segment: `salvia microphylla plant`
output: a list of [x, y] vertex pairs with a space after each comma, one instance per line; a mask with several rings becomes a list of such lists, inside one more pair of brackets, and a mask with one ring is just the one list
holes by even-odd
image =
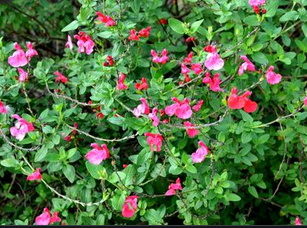
[[[295, 74], [291, 64], [297, 64], [305, 70], [307, 46], [297, 38], [295, 42], [304, 53], [299, 53], [296, 61], [287, 33], [302, 21], [304, 34], [307, 34], [306, 2], [298, 0], [294, 1], [290, 11], [287, 1], [251, 0], [229, 1], [190, 0], [184, 1], [129, 1], [111, 0], [97, 1], [79, 0], [81, 6], [78, 17], [61, 30], [66, 36], [61, 57], [45, 57], [36, 42], [14, 42], [3, 45], [1, 40], [0, 101], [1, 166], [5, 168], [0, 173], [2, 177], [11, 173], [25, 184], [24, 195], [34, 191], [36, 195], [14, 223], [44, 225], [55, 224], [82, 225], [109, 224], [171, 224], [175, 223], [200, 225], [215, 224], [261, 224], [260, 219], [276, 224], [306, 224], [306, 204], [307, 188], [303, 177], [306, 172], [305, 158], [306, 128], [299, 122], [306, 119], [307, 97], [303, 88], [306, 83], [296, 79], [291, 81], [287, 73]], [[287, 21], [282, 28], [275, 27], [275, 15], [281, 15], [279, 22]], [[265, 208], [273, 204], [275, 212], [269, 215]], [[189, 10], [181, 17], [179, 10]], [[173, 4], [178, 16], [172, 15]], [[268, 217], [257, 218], [257, 213]], [[280, 37], [284, 47], [278, 43]], [[4, 194], [9, 195], [11, 187]]]

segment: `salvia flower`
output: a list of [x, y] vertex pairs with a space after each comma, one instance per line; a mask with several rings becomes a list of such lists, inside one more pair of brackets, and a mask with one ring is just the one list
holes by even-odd
[[217, 50], [215, 46], [213, 46], [211, 50], [212, 51], [208, 53], [207, 58], [205, 62], [205, 65], [207, 69], [212, 70], [218, 70], [222, 69], [224, 65], [224, 61], [222, 60], [217, 52]]
[[283, 77], [279, 74], [276, 74], [274, 71], [274, 66], [270, 66], [267, 71], [266, 74], [266, 79], [268, 83], [274, 85], [272, 84], [276, 84], [280, 82], [282, 78]]
[[166, 107], [165, 109], [165, 113], [170, 116], [172, 116], [175, 114], [178, 118], [183, 119], [187, 119], [191, 117], [192, 115], [192, 111], [188, 100], [189, 99], [185, 98], [182, 103], [178, 98], [173, 97], [172, 99], [175, 103], [171, 105]]
[[83, 53], [85, 51], [87, 55], [91, 54], [93, 51], [93, 47], [94, 49], [95, 44], [92, 39], [91, 39], [89, 35], [88, 35], [84, 32], [80, 31], [78, 34], [80, 35], [74, 35], [74, 38], [78, 40], [77, 44], [79, 48], [78, 47], [78, 52], [81, 53]]
[[191, 63], [193, 58], [193, 52], [190, 52], [186, 58], [184, 58], [184, 63]]
[[149, 118], [151, 118], [153, 122], [153, 126], [158, 126], [159, 124], [159, 119], [157, 115], [158, 110], [157, 108], [153, 108], [152, 111], [153, 112], [148, 114]]
[[205, 76], [202, 82], [206, 84], [210, 84], [212, 81], [211, 77], [210, 76], [210, 72], [205, 72]]
[[146, 27], [148, 28], [143, 29], [138, 32], [138, 36], [141, 37], [147, 38], [150, 34], [151, 28], [151, 26]]
[[241, 96], [237, 95], [237, 88], [235, 87], [233, 88], [232, 88], [230, 97], [228, 99], [228, 105], [230, 109], [239, 109], [244, 108], [244, 111], [249, 113], [252, 112], [256, 111], [257, 107], [257, 103], [252, 101], [247, 97], [253, 93], [249, 91], [247, 91], [242, 95]]
[[8, 63], [13, 67], [20, 67], [25, 66], [28, 62], [28, 60], [26, 56], [26, 53], [23, 51], [18, 43], [14, 43], [14, 47], [16, 51], [13, 54], [13, 55], [8, 58]]
[[134, 195], [135, 196], [130, 196], [126, 198], [122, 208], [122, 213], [123, 217], [129, 218], [133, 216], [137, 209], [137, 202], [138, 196]]
[[130, 40], [138, 41], [140, 39], [138, 35], [136, 34], [136, 30], [134, 29], [132, 30], [130, 30], [130, 36], [127, 38]]
[[52, 217], [51, 214], [48, 208], [44, 208], [44, 212], [41, 215], [37, 216], [35, 220], [37, 226], [38, 225], [47, 225], [51, 224], [55, 222], [61, 222], [61, 220], [58, 216], [58, 212], [54, 212]]
[[249, 0], [249, 4], [253, 7], [254, 6], [261, 6], [265, 4], [266, 0]]
[[197, 135], [198, 135], [199, 131], [194, 128], [191, 128], [195, 126], [191, 123], [192, 122], [187, 121], [185, 122], [184, 123], [185, 128], [186, 126], [186, 131], [189, 137], [193, 138], [194, 137]]
[[100, 148], [97, 143], [92, 143], [91, 146], [92, 147], [94, 148], [85, 155], [85, 158], [88, 159], [89, 162], [95, 165], [99, 165], [103, 160], [105, 160], [110, 157], [109, 151], [106, 145], [107, 144], [102, 144]]
[[181, 73], [184, 74], [188, 74], [190, 71], [184, 63], [182, 63], [181, 66]]
[[164, 194], [167, 196], [175, 195], [176, 194], [176, 190], [182, 190], [182, 188], [180, 178], [177, 178], [176, 181], [175, 185], [174, 183], [171, 183], [168, 188], [168, 191]]
[[28, 61], [30, 61], [30, 60], [33, 56], [38, 55], [37, 51], [33, 48], [33, 46], [31, 42], [27, 42], [26, 44], [28, 49], [26, 52], [26, 57], [28, 57]]
[[36, 172], [34, 172], [27, 177], [27, 180], [30, 181], [36, 180], [40, 180], [42, 179], [41, 172], [40, 174], [41, 169], [39, 168], [38, 168], [34, 171]]
[[151, 55], [153, 56], [153, 60], [152, 61], [156, 63], [160, 63], [165, 64], [168, 60], [169, 59], [167, 55], [167, 49], [163, 49], [162, 53], [161, 51], [161, 56], [160, 58], [154, 50], [151, 50]]
[[14, 114], [11, 116], [19, 121], [15, 124], [15, 127], [11, 127], [10, 130], [11, 135], [15, 137], [20, 141], [24, 139], [25, 135], [29, 132], [34, 131], [34, 127], [33, 127], [32, 123], [30, 123], [25, 120], [18, 115], [16, 114]]
[[113, 17], [105, 15], [98, 11], [97, 13], [96, 11], [96, 15], [99, 17], [96, 19], [105, 24], [105, 27], [114, 26], [116, 25], [116, 22], [111, 18]]
[[3, 103], [0, 101], [0, 113], [5, 114], [7, 113], [7, 110]]
[[135, 87], [136, 89], [141, 91], [141, 90], [145, 89], [143, 90], [147, 90], [148, 89], [148, 85], [147, 81], [145, 77], [144, 76], [141, 80], [141, 83], [136, 83]]
[[221, 81], [219, 77], [219, 73], [216, 73], [213, 77], [211, 82], [209, 84], [211, 90], [215, 92], [217, 91], [221, 91], [220, 84]]
[[137, 117], [142, 116], [140, 115], [144, 114], [148, 115], [150, 111], [149, 105], [148, 104], [145, 98], [140, 98], [140, 101], [143, 103], [139, 105], [133, 110], [133, 114]]
[[302, 225], [302, 224], [299, 217], [296, 217], [295, 221], [295, 225]]
[[197, 76], [199, 74], [202, 72], [202, 65], [199, 63], [195, 63], [197, 64], [193, 64], [192, 63], [191, 68]]
[[126, 75], [122, 73], [120, 73], [117, 86], [117, 89], [122, 90], [126, 89], [129, 87], [125, 84], [124, 83], [124, 82]]
[[61, 81], [63, 83], [67, 83], [67, 78], [62, 74], [58, 71], [54, 72], [54, 73], [57, 77], [55, 80], [56, 82]]
[[73, 45], [72, 40], [70, 35], [68, 35], [68, 40], [66, 44], [65, 43], [65, 47], [70, 49], [72, 52], [73, 48]]
[[28, 80], [28, 73], [21, 68], [18, 68], [19, 76], [18, 82], [19, 80], [19, 82], [23, 82], [27, 80]]
[[156, 151], [158, 152], [161, 151], [162, 143], [163, 139], [162, 135], [158, 134], [155, 134], [148, 132], [144, 134], [147, 138], [147, 143], [149, 144], [151, 151], [154, 151], [154, 146], [156, 147]]
[[[305, 106], [307, 107], [307, 96], [305, 96], [304, 101], [303, 101]], [[1, 101], [0, 103], [0, 114], [1, 112]]]
[[192, 153], [191, 157], [194, 163], [200, 163], [204, 161], [206, 157], [206, 156], [209, 152], [209, 150], [207, 146], [205, 145], [203, 141], [199, 141], [198, 143], [200, 147], [200, 148], [197, 149], [196, 152]]
[[198, 112], [201, 108], [203, 104], [204, 101], [202, 100], [200, 100], [197, 104], [192, 107], [192, 109], [196, 112]]
[[252, 72], [256, 71], [254, 64], [245, 56], [241, 56], [241, 59], [245, 61], [239, 68], [238, 73], [240, 77], [244, 72], [245, 71], [247, 70]]

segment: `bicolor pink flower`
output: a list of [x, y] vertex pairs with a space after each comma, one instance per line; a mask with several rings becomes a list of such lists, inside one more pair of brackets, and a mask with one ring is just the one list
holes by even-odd
[[228, 99], [228, 105], [230, 109], [239, 109], [244, 108], [244, 111], [249, 113], [252, 112], [256, 111], [257, 107], [257, 103], [252, 101], [247, 97], [253, 93], [249, 91], [246, 91], [243, 95], [239, 96], [237, 94], [237, 88], [235, 87], [233, 88], [232, 88], [230, 97]]
[[210, 87], [211, 90], [215, 92], [217, 91], [221, 91], [220, 84], [221, 81], [219, 77], [219, 73], [216, 73], [213, 77], [211, 82], [209, 83]]
[[202, 72], [202, 65], [199, 63], [195, 63], [197, 64], [193, 64], [192, 63], [191, 68], [197, 76], [199, 74]]
[[203, 141], [199, 141], [198, 143], [200, 147], [201, 148], [198, 148], [194, 154], [193, 152], [191, 156], [194, 163], [200, 163], [205, 160], [206, 156], [209, 152], [209, 150], [207, 146], [205, 145]]
[[38, 55], [37, 51], [33, 48], [33, 46], [31, 42], [27, 42], [26, 44], [28, 49], [26, 52], [26, 57], [28, 57], [28, 61], [30, 61], [30, 60], [33, 56]]
[[188, 74], [190, 71], [184, 63], [182, 63], [181, 66], [181, 73], [184, 74]]
[[72, 40], [70, 35], [68, 35], [68, 40], [66, 44], [65, 43], [65, 47], [71, 49], [69, 50], [73, 51], [73, 45]]
[[[305, 96], [305, 98], [304, 98], [304, 104], [307, 107], [307, 96]], [[1, 112], [1, 104], [0, 104], [0, 112]], [[0, 103], [1, 103], [1, 102]]]
[[193, 58], [193, 52], [190, 52], [186, 58], [184, 58], [184, 63], [191, 63]]
[[224, 61], [222, 60], [217, 52], [217, 50], [215, 46], [213, 48], [212, 46], [211, 52], [209, 52], [207, 56], [207, 60], [205, 61], [205, 65], [207, 69], [212, 70], [218, 70], [222, 69], [224, 65]]
[[165, 64], [168, 60], [169, 59], [167, 55], [167, 49], [163, 49], [162, 54], [161, 52], [161, 56], [160, 58], [154, 50], [151, 50], [151, 55], [153, 56], [153, 60], [152, 61], [156, 63], [160, 63]]
[[122, 73], [120, 73], [117, 86], [117, 89], [122, 90], [126, 89], [129, 87], [125, 84], [124, 83], [124, 82], [126, 75]]
[[135, 28], [134, 30], [130, 30], [130, 36], [127, 38], [130, 40], [138, 41], [139, 39], [139, 38], [136, 33], [136, 32]]
[[150, 34], [151, 28], [151, 26], [149, 26], [145, 29], [143, 29], [138, 32], [138, 36], [141, 37], [147, 38]]
[[197, 104], [192, 107], [192, 109], [196, 112], [198, 112], [201, 108], [203, 104], [204, 101], [202, 100], [200, 100]]
[[147, 81], [145, 77], [144, 76], [141, 80], [141, 83], [136, 83], [135, 87], [136, 89], [141, 91], [141, 90], [145, 89], [143, 90], [147, 90], [148, 89], [148, 85]]
[[22, 82], [23, 82], [27, 80], [28, 80], [28, 73], [21, 68], [18, 68], [18, 70], [20, 77], [19, 75], [19, 80], [17, 81]]
[[153, 122], [153, 126], [158, 126], [159, 124], [159, 119], [157, 115], [158, 110], [157, 108], [153, 108], [152, 111], [153, 112], [148, 114], [149, 118], [151, 118], [151, 119]]
[[105, 27], [114, 26], [116, 25], [115, 21], [113, 20], [111, 16], [109, 16], [105, 15], [98, 11], [97, 13], [96, 11], [96, 15], [98, 16], [97, 20], [98, 20], [105, 24]]
[[177, 178], [176, 180], [176, 184], [172, 183], [169, 185], [168, 190], [165, 194], [167, 196], [175, 195], [176, 194], [176, 190], [182, 190], [182, 188], [180, 178]]
[[5, 114], [7, 113], [7, 110], [3, 103], [0, 101], [0, 113]]
[[33, 124], [28, 122], [22, 118], [18, 115], [16, 114], [14, 114], [11, 116], [19, 121], [15, 124], [15, 127], [11, 127], [10, 130], [11, 135], [15, 137], [20, 141], [24, 139], [25, 135], [29, 132], [34, 131], [34, 129]]
[[102, 144], [100, 148], [97, 143], [92, 143], [91, 145], [94, 149], [88, 152], [85, 156], [86, 160], [87, 158], [89, 162], [95, 165], [99, 165], [103, 160], [105, 160], [110, 157], [109, 151], [106, 145], [107, 144]]
[[156, 147], [156, 151], [158, 152], [161, 151], [162, 143], [163, 139], [162, 135], [158, 134], [153, 134], [149, 132], [148, 132], [144, 134], [147, 138], [147, 143], [149, 144], [151, 151], [154, 151], [154, 146]]
[[43, 213], [37, 217], [36, 217], [35, 221], [37, 226], [38, 225], [47, 225], [51, 224], [55, 222], [61, 222], [61, 220], [58, 216], [58, 212], [54, 212], [52, 217], [51, 214], [48, 208], [44, 208], [44, 213]]
[[36, 172], [34, 172], [27, 177], [27, 180], [31, 181], [36, 180], [41, 180], [42, 179], [41, 172], [40, 174], [41, 169], [39, 168], [38, 168], [34, 171]]
[[260, 6], [265, 4], [266, 0], [249, 0], [249, 4], [253, 7], [254, 6]]
[[80, 35], [74, 35], [74, 38], [78, 40], [77, 44], [79, 48], [78, 47], [78, 52], [81, 53], [83, 53], [85, 51], [87, 55], [91, 54], [93, 51], [93, 47], [94, 49], [95, 44], [92, 39], [91, 39], [89, 35], [88, 35], [84, 32], [80, 31], [78, 34]]
[[14, 43], [15, 50], [16, 50], [13, 54], [13, 55], [8, 58], [8, 63], [13, 67], [20, 67], [25, 66], [28, 62], [28, 60], [26, 56], [26, 53], [23, 51], [18, 43]]
[[133, 216], [137, 209], [137, 202], [138, 196], [134, 195], [135, 196], [130, 196], [126, 198], [122, 208], [122, 213], [123, 217], [129, 218]]
[[145, 98], [140, 98], [140, 101], [143, 103], [139, 105], [133, 110], [133, 114], [137, 117], [142, 116], [140, 115], [144, 114], [148, 115], [150, 113], [150, 109], [148, 104]]
[[296, 217], [295, 221], [295, 225], [302, 225], [302, 224], [299, 217]]
[[280, 82], [282, 78], [283, 77], [279, 74], [276, 74], [274, 71], [274, 66], [270, 66], [267, 71], [266, 74], [266, 79], [268, 83], [274, 85], [272, 84], [276, 84]]
[[238, 73], [240, 77], [244, 72], [245, 71], [247, 70], [252, 72], [256, 71], [254, 64], [244, 55], [240, 57], [242, 58], [241, 59], [245, 61], [239, 68]]
[[54, 73], [57, 77], [55, 80], [56, 82], [61, 81], [63, 83], [67, 83], [67, 78], [62, 74], [58, 71], [54, 72]]
[[191, 122], [187, 121], [185, 122], [184, 123], [185, 128], [186, 126], [186, 131], [189, 137], [193, 138], [194, 137], [197, 135], [198, 135], [199, 131], [192, 127], [194, 127], [194, 126]]
[[188, 100], [189, 99], [185, 98], [182, 103], [178, 98], [173, 97], [172, 100], [176, 103], [166, 107], [165, 109], [165, 113], [170, 116], [172, 116], [175, 114], [178, 118], [183, 119], [187, 119], [191, 117], [192, 115], [192, 111]]

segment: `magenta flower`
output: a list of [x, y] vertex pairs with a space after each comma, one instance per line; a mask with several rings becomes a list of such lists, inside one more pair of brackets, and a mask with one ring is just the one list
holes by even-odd
[[253, 7], [256, 6], [260, 6], [265, 4], [266, 0], [249, 0], [249, 4]]
[[191, 128], [195, 126], [191, 123], [192, 122], [187, 121], [185, 122], [184, 123], [185, 128], [186, 126], [186, 131], [189, 137], [193, 138], [194, 137], [197, 135], [198, 135], [199, 131], [194, 128]]
[[244, 72], [245, 71], [247, 70], [252, 72], [255, 71], [256, 71], [254, 64], [245, 56], [241, 56], [241, 59], [245, 61], [239, 68], [238, 73], [240, 77]]
[[20, 77], [19, 75], [19, 80], [17, 81], [22, 82], [23, 82], [27, 80], [28, 80], [28, 73], [21, 68], [18, 68], [18, 70]]
[[73, 51], [73, 45], [72, 40], [70, 35], [68, 35], [68, 40], [66, 44], [65, 43], [65, 47], [71, 49], [69, 50]]
[[193, 52], [190, 52], [188, 55], [188, 57], [184, 58], [184, 63], [191, 63], [193, 58]]
[[96, 15], [98, 16], [97, 20], [98, 20], [105, 24], [105, 27], [114, 26], [116, 25], [115, 21], [113, 20], [111, 16], [109, 16], [105, 15], [98, 11], [97, 13], [96, 11]]
[[276, 84], [279, 83], [281, 81], [282, 77], [280, 74], [276, 74], [273, 70], [274, 70], [274, 66], [270, 66], [267, 71], [266, 74], [266, 78], [268, 83], [274, 85], [272, 84]]
[[137, 117], [141, 116], [141, 114], [145, 114], [148, 115], [150, 111], [150, 109], [147, 102], [145, 98], [140, 98], [140, 101], [143, 103], [139, 105], [133, 110], [133, 114]]
[[33, 46], [31, 42], [27, 42], [26, 44], [28, 49], [26, 52], [26, 57], [28, 57], [28, 61], [30, 61], [33, 56], [38, 55], [37, 51], [33, 48]]
[[302, 225], [302, 224], [299, 217], [296, 217], [295, 221], [295, 225]]
[[210, 87], [211, 90], [215, 92], [217, 91], [221, 91], [220, 85], [220, 81], [221, 81], [219, 77], [219, 73], [216, 73], [213, 77], [211, 82], [209, 83]]
[[127, 218], [129, 218], [133, 216], [137, 209], [137, 202], [138, 196], [134, 195], [135, 196], [130, 196], [126, 198], [122, 208], [122, 215]]
[[5, 114], [7, 113], [7, 110], [3, 103], [0, 101], [0, 113]]
[[184, 63], [182, 63], [181, 66], [181, 73], [184, 74], [188, 74], [190, 71]]
[[215, 46], [214, 47], [213, 46], [207, 56], [207, 60], [205, 61], [205, 65], [207, 69], [212, 70], [218, 70], [222, 69], [224, 65], [224, 61], [220, 58], [219, 54], [217, 54], [217, 50]]
[[162, 54], [161, 52], [161, 56], [160, 58], [154, 50], [151, 50], [151, 55], [153, 56], [153, 60], [152, 61], [156, 63], [160, 63], [165, 64], [168, 60], [169, 59], [167, 55], [167, 49], [163, 49]]
[[38, 225], [47, 225], [51, 224], [55, 222], [60, 222], [61, 220], [58, 216], [58, 212], [54, 212], [52, 217], [48, 208], [44, 208], [44, 213], [43, 213], [37, 217], [36, 217], [35, 221], [37, 226]]
[[56, 82], [61, 81], [63, 83], [67, 83], [67, 78], [62, 74], [58, 71], [54, 72], [54, 73], [57, 77], [55, 80]]
[[122, 73], [121, 73], [119, 77], [117, 87], [119, 90], [123, 90], [128, 88], [128, 86], [124, 84], [124, 82], [126, 75]]
[[36, 172], [34, 172], [27, 177], [27, 180], [31, 181], [36, 180], [41, 180], [42, 179], [40, 171], [42, 170], [39, 168], [38, 168], [34, 171]]
[[204, 101], [202, 100], [200, 100], [197, 104], [192, 107], [192, 109], [196, 112], [198, 112], [201, 108], [203, 104]]
[[87, 158], [89, 162], [95, 165], [99, 165], [103, 160], [105, 160], [110, 157], [108, 148], [107, 147], [105, 144], [102, 144], [100, 148], [97, 143], [92, 143], [91, 145], [94, 149], [88, 152], [85, 156], [86, 160]]
[[14, 46], [16, 50], [13, 54], [13, 55], [8, 58], [8, 62], [11, 66], [16, 67], [18, 67], [25, 66], [28, 62], [25, 52], [23, 51], [18, 43], [14, 43]]
[[202, 65], [199, 63], [195, 63], [197, 64], [193, 64], [192, 63], [191, 68], [197, 76], [199, 74], [202, 72]]
[[209, 149], [207, 147], [203, 142], [204, 141], [199, 141], [198, 143], [200, 147], [201, 148], [198, 148], [194, 154], [193, 152], [191, 156], [194, 163], [200, 163], [205, 160], [206, 155], [209, 153]]
[[[304, 100], [304, 104], [307, 108], [307, 96], [305, 96]], [[0, 114], [1, 112], [1, 101], [0, 103]]]
[[212, 79], [210, 77], [210, 72], [205, 72], [205, 76], [202, 82], [206, 84], [210, 84], [212, 81]]
[[151, 151], [154, 151], [154, 146], [156, 146], [156, 150], [157, 152], [161, 151], [161, 148], [163, 139], [162, 135], [158, 134], [153, 134], [149, 132], [148, 132], [144, 134], [147, 138], [147, 143], [149, 144]]
[[34, 131], [34, 127], [33, 127], [32, 123], [30, 123], [25, 120], [18, 115], [16, 114], [14, 114], [11, 116], [19, 121], [15, 124], [15, 127], [10, 128], [10, 132], [12, 136], [16, 137], [19, 141], [23, 140], [26, 134], [31, 131]]
[[153, 112], [148, 114], [149, 118], [151, 118], [153, 122], [153, 126], [158, 126], [159, 124], [159, 119], [157, 115], [158, 110], [157, 108], [153, 108], [152, 111]]
[[79, 31], [79, 35], [75, 35], [74, 38], [76, 38], [78, 40], [77, 44], [79, 48], [78, 47], [78, 52], [81, 53], [83, 53], [85, 51], [87, 55], [91, 54], [95, 45], [93, 41], [90, 37], [90, 36], [86, 34], [87, 33], [81, 31], [80, 33]]
[[176, 190], [182, 190], [182, 188], [180, 178], [177, 178], [176, 180], [176, 184], [172, 183], [169, 185], [168, 190], [165, 194], [167, 196], [175, 195], [176, 194]]
[[187, 119], [191, 117], [192, 115], [192, 111], [187, 98], [184, 99], [183, 102], [174, 97], [171, 99], [176, 103], [171, 105], [165, 108], [165, 113], [170, 116], [172, 116], [175, 114], [178, 118], [183, 119]]

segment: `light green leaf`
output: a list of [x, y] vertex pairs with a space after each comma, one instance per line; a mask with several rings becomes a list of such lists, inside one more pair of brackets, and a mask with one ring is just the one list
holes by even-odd
[[168, 23], [171, 28], [171, 29], [180, 34], [184, 34], [185, 32], [185, 30], [183, 22], [179, 21], [179, 20], [174, 18], [170, 18], [168, 21]]

